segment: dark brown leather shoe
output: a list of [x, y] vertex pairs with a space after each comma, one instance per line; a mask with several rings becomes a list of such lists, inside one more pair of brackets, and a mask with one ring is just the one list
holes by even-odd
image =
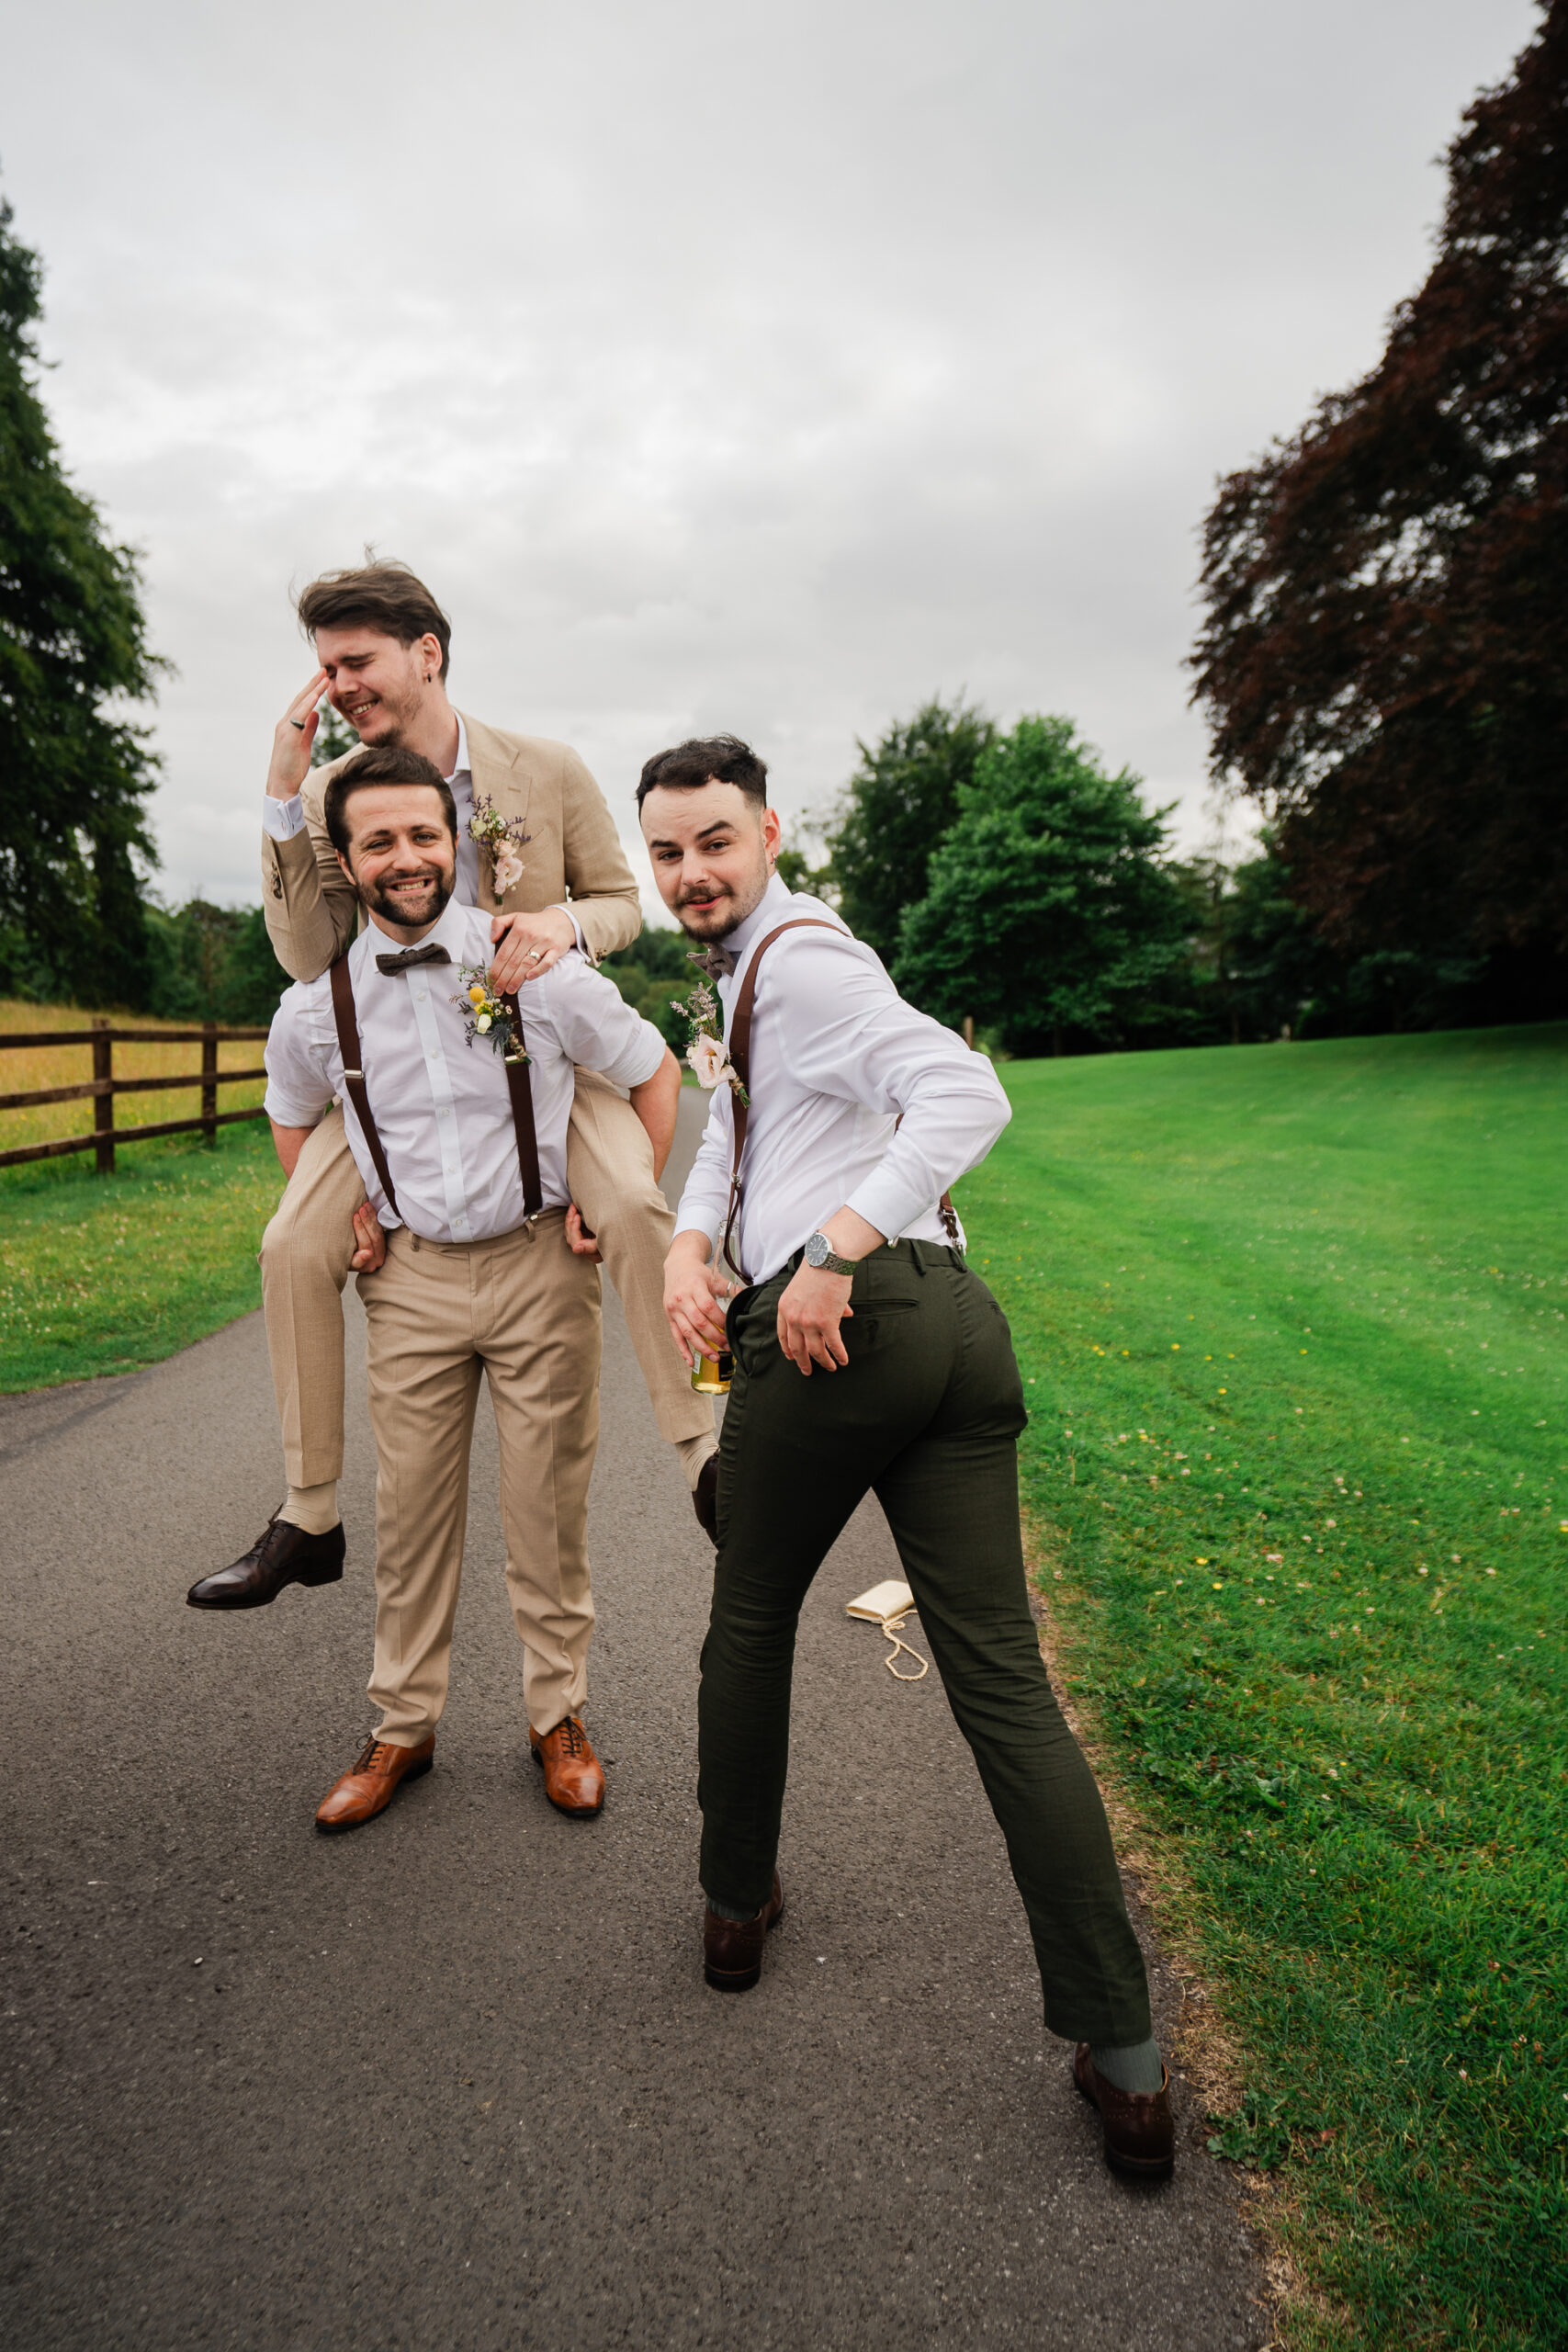
[[371, 1737], [350, 1770], [335, 1782], [315, 1813], [317, 1829], [333, 1833], [358, 1826], [388, 1807], [401, 1784], [428, 1771], [433, 1765], [434, 1734], [416, 1747], [400, 1746]]
[[530, 1726], [529, 1738], [532, 1756], [544, 1770], [546, 1794], [554, 1806], [571, 1818], [591, 1818], [601, 1811], [605, 1796], [605, 1777], [580, 1721], [570, 1715], [547, 1734], [538, 1736]]
[[198, 1580], [187, 1592], [187, 1605], [202, 1609], [241, 1609], [267, 1605], [290, 1582], [314, 1588], [342, 1579], [346, 1543], [341, 1522], [323, 1535], [311, 1535], [274, 1513], [257, 1542], [234, 1565]]
[[692, 1497], [696, 1517], [704, 1531], [716, 1547], [718, 1541], [716, 1520], [716, 1499], [718, 1458], [716, 1451], [703, 1464]]
[[1115, 2169], [1133, 2177], [1159, 2180], [1168, 2177], [1173, 2169], [1175, 2150], [1174, 2125], [1168, 2100], [1168, 2075], [1162, 2067], [1162, 2086], [1156, 2094], [1137, 2094], [1122, 2091], [1100, 2075], [1092, 2062], [1088, 2042], [1078, 2044], [1074, 2061], [1074, 2079], [1078, 2091], [1099, 2109], [1103, 2126], [1105, 2160]]
[[770, 1901], [750, 1921], [734, 1921], [722, 1917], [705, 1905], [704, 1921], [704, 1971], [706, 1983], [716, 1989], [738, 1991], [751, 1988], [760, 1979], [766, 1935], [782, 1917], [784, 1896], [780, 1876], [775, 1870]]

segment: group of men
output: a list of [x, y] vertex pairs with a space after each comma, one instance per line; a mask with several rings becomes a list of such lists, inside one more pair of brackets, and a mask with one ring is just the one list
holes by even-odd
[[[596, 967], [640, 929], [638, 891], [599, 786], [568, 746], [484, 727], [448, 700], [449, 624], [427, 589], [401, 565], [373, 562], [315, 581], [298, 602], [319, 666], [277, 725], [263, 807], [265, 910], [278, 959], [294, 978], [271, 1027], [266, 1105], [288, 1186], [261, 1248], [266, 1331], [284, 1440], [287, 1496], [249, 1553], [190, 1589], [197, 1608], [248, 1608], [343, 1576], [344, 1285], [352, 1271], [367, 1310], [369, 1411], [378, 1453], [374, 1733], [315, 1815], [327, 1833], [367, 1823], [434, 1759], [462, 1562], [470, 1443], [482, 1370], [497, 1423], [507, 1584], [520, 1639], [529, 1743], [552, 1804], [580, 1820], [599, 1813], [606, 1782], [583, 1724], [592, 1610], [585, 1519], [597, 1434], [601, 1262], [617, 1290], [655, 1412], [717, 1555], [698, 1700], [704, 1975], [718, 1990], [755, 1985], [784, 1898], [778, 1871], [795, 1621], [815, 1571], [868, 1490], [884, 1507], [943, 1682], [1004, 1835], [1041, 1966], [1047, 2027], [1077, 2043], [1074, 2079], [1100, 2112], [1108, 2159], [1133, 2176], [1164, 2177], [1174, 2158], [1167, 2082], [1099, 1791], [1052, 1695], [1025, 1597], [1015, 1453], [1026, 1411], [1005, 1318], [966, 1261], [948, 1188], [986, 1155], [1010, 1114], [989, 1061], [899, 998], [879, 960], [826, 904], [784, 885], [763, 762], [733, 736], [689, 741], [647, 761], [636, 797], [660, 897], [693, 943], [709, 993], [698, 1058], [714, 1091], [705, 1137], [673, 1216], [658, 1184], [673, 1139], [681, 1072], [671, 1050]], [[323, 696], [357, 733], [358, 750], [311, 768]], [[733, 1370], [720, 1436], [695, 1374], [722, 1353]]]

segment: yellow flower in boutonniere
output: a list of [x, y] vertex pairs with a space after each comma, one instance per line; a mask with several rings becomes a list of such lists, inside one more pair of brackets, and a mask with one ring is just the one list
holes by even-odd
[[453, 1000], [464, 1012], [466, 1042], [470, 1047], [478, 1036], [485, 1037], [492, 1046], [500, 1046], [507, 1062], [526, 1062], [528, 1057], [513, 1027], [513, 1012], [506, 999], [493, 992], [485, 971], [459, 967], [459, 976], [465, 989]]

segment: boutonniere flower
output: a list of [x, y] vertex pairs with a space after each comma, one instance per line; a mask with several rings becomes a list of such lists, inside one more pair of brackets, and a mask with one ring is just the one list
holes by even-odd
[[712, 989], [705, 982], [697, 984], [686, 998], [671, 1000], [671, 1005], [688, 1023], [691, 1033], [685, 1057], [705, 1091], [714, 1091], [721, 1084], [728, 1084], [740, 1104], [749, 1107], [749, 1097], [728, 1057], [723, 1038], [721, 1010]]
[[458, 968], [464, 989], [453, 1000], [464, 1012], [466, 1042], [470, 1047], [481, 1037], [502, 1052], [506, 1062], [526, 1064], [529, 1058], [514, 1031], [512, 1013], [504, 1000], [493, 993], [485, 970], [463, 967]]
[[524, 869], [521, 851], [530, 839], [520, 819], [503, 819], [490, 797], [476, 792], [474, 797], [474, 813], [469, 821], [469, 835], [490, 859], [493, 895], [500, 899], [521, 880]]

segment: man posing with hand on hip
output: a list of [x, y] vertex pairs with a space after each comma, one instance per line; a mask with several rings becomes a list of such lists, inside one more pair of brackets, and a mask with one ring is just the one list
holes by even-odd
[[293, 1172], [334, 1094], [344, 1099], [347, 1146], [386, 1247], [381, 1269], [360, 1281], [367, 1315], [370, 1412], [378, 1453], [375, 1664], [369, 1691], [383, 1711], [379, 1728], [316, 1814], [322, 1830], [352, 1829], [384, 1809], [404, 1780], [429, 1769], [445, 1700], [463, 1551], [470, 1444], [480, 1373], [487, 1377], [498, 1430], [507, 1581], [521, 1642], [530, 1745], [558, 1809], [582, 1817], [600, 1810], [604, 1780], [581, 1723], [593, 1613], [586, 1552], [586, 1509], [598, 1423], [599, 1274], [568, 1238], [567, 1137], [579, 1065], [626, 1087], [654, 1170], [661, 1170], [673, 1133], [681, 1073], [662, 1037], [572, 948], [518, 1000], [492, 1000], [490, 917], [453, 899], [457, 842], [454, 799], [439, 768], [415, 753], [393, 748], [355, 753], [328, 785], [323, 816], [342, 869], [367, 916], [367, 928], [322, 978], [286, 992], [267, 1042], [267, 1107], [285, 1172]]
[[[360, 921], [358, 897], [341, 865], [325, 821], [324, 794], [344, 761], [312, 771], [310, 761], [322, 693], [370, 748], [400, 747], [431, 760], [453, 795], [457, 821], [455, 897], [491, 914], [496, 986], [529, 989], [575, 946], [590, 963], [634, 940], [640, 927], [638, 893], [601, 791], [580, 758], [568, 745], [501, 732], [457, 711], [446, 695], [449, 624], [427, 588], [400, 564], [375, 561], [314, 581], [297, 601], [300, 624], [313, 638], [319, 668], [277, 725], [264, 802], [263, 902], [276, 955], [296, 980], [316, 979], [351, 943]], [[344, 1334], [341, 1295], [349, 1272], [373, 1271], [382, 1248], [375, 1220], [360, 1216], [366, 1195], [337, 1112], [314, 1128], [262, 1243], [266, 1331], [284, 1440], [287, 1498], [256, 1543], [238, 1562], [191, 1588], [191, 1605], [220, 1610], [265, 1605], [288, 1583], [321, 1584], [340, 1577], [345, 1550], [336, 1498], [344, 1441]], [[711, 1404], [694, 1395], [670, 1349], [661, 1308], [662, 1262], [672, 1227], [639, 1124], [614, 1088], [584, 1069], [572, 1102], [567, 1152], [577, 1246], [600, 1251], [619, 1295], [660, 1426], [694, 1491], [715, 1446]], [[711, 1491], [712, 1473], [698, 1498], [701, 1517]]]
[[1050, 2030], [1077, 2042], [1074, 2076], [1102, 2115], [1107, 2158], [1128, 2172], [1159, 2177], [1171, 2169], [1174, 2141], [1164, 2072], [1152, 2031], [1145, 1967], [1127, 1915], [1101, 1799], [1050, 1689], [1027, 1600], [1018, 1511], [1016, 1443], [1026, 1419], [1008, 1326], [989, 1291], [967, 1267], [947, 1187], [984, 1158], [1010, 1114], [989, 1062], [899, 998], [877, 957], [821, 901], [789, 891], [773, 872], [780, 835], [762, 763], [733, 738], [688, 742], [647, 763], [638, 791], [641, 823], [662, 898], [687, 933], [704, 944], [724, 1009], [727, 1054], [705, 1137], [679, 1207], [666, 1271], [665, 1310], [684, 1359], [733, 1351], [733, 1378], [718, 1454], [716, 1576], [698, 1702], [705, 1967], [709, 1984], [737, 1991], [755, 1984], [784, 1894], [775, 1865], [787, 1766], [790, 1688], [797, 1613], [818, 1567], [868, 1489], [883, 1505], [959, 1726], [975, 1754], [1031, 1924]]

